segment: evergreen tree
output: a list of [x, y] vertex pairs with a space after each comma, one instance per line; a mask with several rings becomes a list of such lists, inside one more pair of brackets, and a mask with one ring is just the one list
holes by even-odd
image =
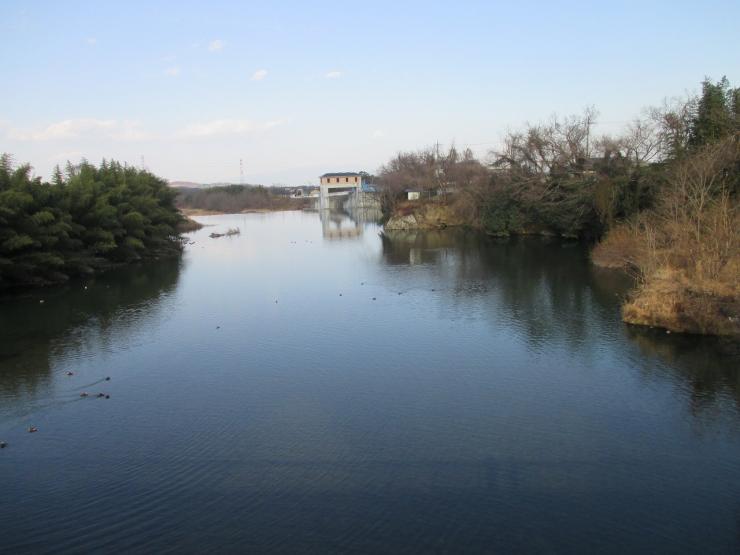
[[737, 111], [740, 94], [740, 89], [732, 89], [727, 78], [723, 77], [719, 82], [713, 83], [707, 78], [702, 84], [702, 93], [697, 102], [695, 115], [692, 120], [689, 143], [691, 147], [695, 148], [715, 142], [731, 134], [739, 132]]
[[51, 183], [43, 183], [39, 177], [31, 177], [31, 168], [27, 165], [14, 168], [9, 155], [0, 156], [0, 286], [40, 284], [61, 281], [72, 275], [88, 273], [113, 262], [128, 262], [148, 256], [180, 252], [175, 228], [180, 218], [174, 203], [175, 194], [164, 181], [150, 173], [112, 161], [103, 163], [99, 168], [85, 161], [77, 166], [68, 164], [64, 176], [58, 166], [54, 171]]

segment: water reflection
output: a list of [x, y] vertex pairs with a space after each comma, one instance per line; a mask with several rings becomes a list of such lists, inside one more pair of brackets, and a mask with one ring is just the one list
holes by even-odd
[[627, 289], [629, 282], [624, 280], [600, 287], [597, 283], [599, 279], [587, 262], [587, 253], [582, 245], [543, 238], [490, 239], [473, 232], [458, 230], [443, 230], [426, 232], [385, 231], [383, 235], [383, 260], [388, 266], [421, 265], [449, 283], [449, 302], [468, 296], [489, 309], [484, 312], [494, 326], [502, 326], [502, 321], [523, 331], [530, 341], [537, 343], [564, 335], [576, 344], [581, 343], [587, 338], [594, 319], [599, 321], [599, 328], [615, 324], [615, 309], [618, 305], [618, 299]]
[[159, 318], [176, 287], [182, 260], [175, 258], [121, 268], [84, 281], [75, 281], [66, 286], [30, 292], [19, 297], [7, 297], [0, 300], [0, 398], [13, 399], [14, 403], [38, 396], [53, 383], [52, 370], [65, 371], [69, 369], [55, 367], [59, 361], [82, 356], [86, 352], [105, 351], [113, 341], [126, 341], [126, 336], [135, 333], [144, 323]]
[[663, 364], [648, 364], [641, 366], [645, 379], [651, 381], [679, 377], [689, 395], [691, 413], [696, 414], [726, 400], [732, 402], [739, 411], [740, 409], [740, 345], [735, 341], [724, 338], [673, 335], [669, 337], [661, 330], [654, 330], [628, 325], [628, 335], [637, 347], [642, 358], [657, 359]]
[[338, 210], [322, 210], [318, 211], [322, 227], [322, 238], [332, 240], [353, 239], [361, 237], [365, 230], [366, 224], [377, 223], [383, 215], [379, 209], [363, 207], [365, 208], [356, 208], [348, 211]]
[[666, 336], [665, 332], [624, 325], [620, 318], [620, 305], [634, 283], [624, 273], [597, 268], [588, 263], [588, 246], [546, 238], [491, 239], [472, 232], [457, 230], [436, 231], [384, 231], [382, 235], [382, 258], [391, 279], [396, 279], [400, 287], [412, 278], [398, 268], [413, 267], [451, 285], [439, 299], [451, 312], [460, 310], [459, 303], [467, 303], [470, 313], [481, 314], [495, 330], [505, 326], [521, 332], [532, 350], [554, 349], [560, 341], [571, 354], [592, 355], [596, 364], [606, 348], [618, 349], [631, 348], [637, 351], [632, 355], [646, 380], [666, 379], [670, 381], [680, 380], [688, 394], [690, 409], [693, 414], [726, 399], [732, 399], [740, 409], [740, 347], [737, 342], [712, 338], [680, 335]]

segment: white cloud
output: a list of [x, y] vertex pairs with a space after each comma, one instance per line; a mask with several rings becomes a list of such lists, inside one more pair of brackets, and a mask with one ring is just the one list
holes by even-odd
[[94, 45], [97, 43], [97, 39], [94, 37], [90, 37], [86, 38], [86, 43], [90, 45]]
[[101, 137], [115, 140], [130, 141], [146, 140], [153, 137], [142, 129], [139, 122], [126, 120], [120, 121], [109, 119], [80, 118], [78, 119], [69, 119], [51, 124], [41, 129], [33, 130], [26, 130], [10, 128], [7, 134], [10, 139], [21, 141], [30, 141], [39, 142], [72, 139], [85, 136]]
[[340, 71], [335, 70], [329, 72], [325, 74], [325, 77], [329, 79], [336, 79], [342, 76], [342, 72]]
[[379, 129], [378, 129], [374, 131], [372, 135], [373, 138], [380, 138], [384, 136], [385, 135], [383, 131]]
[[267, 76], [268, 72], [266, 69], [259, 69], [252, 74], [251, 79], [251, 80], [255, 81], [259, 81], [263, 79]]
[[123, 121], [118, 123], [114, 132], [109, 135], [109, 137], [115, 140], [126, 141], [143, 141], [155, 139], [155, 135], [143, 129], [139, 121]]
[[179, 137], [186, 138], [207, 137], [221, 135], [243, 135], [267, 130], [283, 124], [285, 120], [276, 120], [264, 122], [254, 122], [249, 120], [221, 119], [207, 122], [190, 124], [177, 134]]
[[176, 66], [175, 66], [167, 68], [167, 69], [163, 70], [165, 75], [174, 77], [179, 75], [180, 73], [180, 68]]
[[212, 52], [214, 52], [222, 50], [225, 44], [224, 41], [220, 40], [221, 39], [217, 39], [212, 41], [211, 41], [208, 46], [208, 50]]

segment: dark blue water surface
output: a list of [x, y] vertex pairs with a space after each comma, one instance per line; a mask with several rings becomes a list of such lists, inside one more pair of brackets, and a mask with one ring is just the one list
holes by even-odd
[[[11, 553], [160, 552], [430, 552], [737, 553], [740, 549], [740, 387], [738, 347], [730, 343], [629, 327], [620, 322], [619, 305], [630, 283], [621, 275], [592, 268], [585, 246], [538, 239], [494, 241], [458, 231], [379, 235], [380, 227], [308, 212], [201, 217], [209, 226], [195, 233], [181, 260], [164, 260], [116, 270], [92, 279], [0, 300], [0, 439], [9, 445], [0, 451], [0, 551]], [[210, 239], [208, 234], [236, 226], [242, 235]]]

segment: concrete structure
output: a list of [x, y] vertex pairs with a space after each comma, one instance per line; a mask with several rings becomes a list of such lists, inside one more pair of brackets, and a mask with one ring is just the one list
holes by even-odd
[[338, 172], [336, 173], [329, 173], [323, 174], [320, 178], [320, 196], [319, 209], [324, 210], [330, 208], [330, 198], [340, 196], [348, 196], [361, 191], [363, 183], [363, 174], [352, 172]]
[[[326, 210], [333, 208], [362, 208], [380, 206], [376, 188], [368, 182], [366, 173], [343, 172], [326, 173], [320, 177], [319, 194], [319, 210]], [[333, 197], [341, 197], [334, 202]]]

